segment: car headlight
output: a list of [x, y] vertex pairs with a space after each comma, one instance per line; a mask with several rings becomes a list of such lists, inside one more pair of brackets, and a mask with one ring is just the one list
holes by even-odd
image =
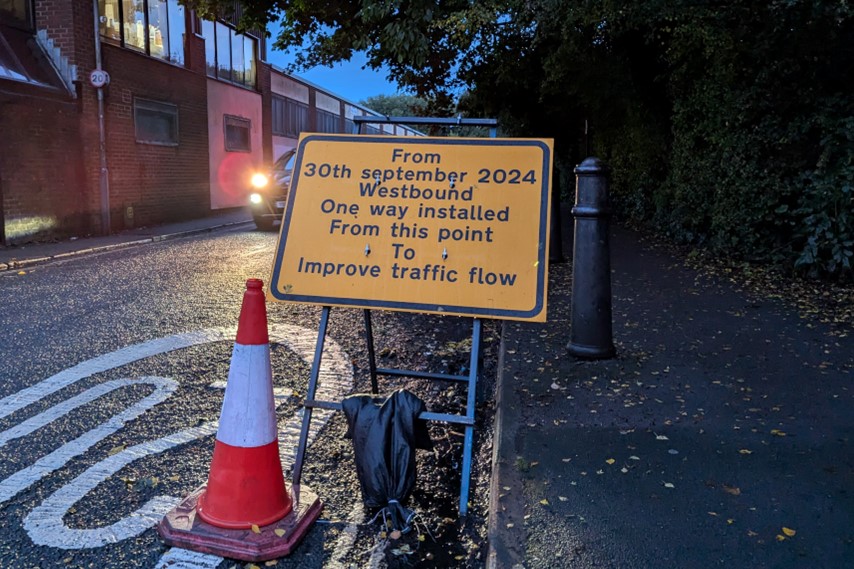
[[269, 180], [267, 176], [261, 173], [255, 173], [251, 179], [251, 183], [253, 187], [258, 188], [262, 188], [266, 187], [269, 182]]
[[262, 201], [262, 197], [260, 194], [256, 193], [252, 193], [249, 197], [250, 202], [254, 204], [260, 204]]

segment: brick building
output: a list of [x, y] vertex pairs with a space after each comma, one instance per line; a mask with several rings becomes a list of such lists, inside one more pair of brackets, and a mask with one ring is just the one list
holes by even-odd
[[[0, 247], [37, 240], [119, 231], [125, 228], [207, 216], [219, 210], [245, 206], [249, 175], [294, 146], [301, 131], [352, 132], [352, 116], [371, 112], [267, 64], [263, 34], [238, 34], [230, 21], [203, 21], [176, 0], [0, 0]], [[98, 91], [89, 75], [99, 66], [109, 74], [109, 83]], [[401, 127], [384, 127], [391, 134]]]

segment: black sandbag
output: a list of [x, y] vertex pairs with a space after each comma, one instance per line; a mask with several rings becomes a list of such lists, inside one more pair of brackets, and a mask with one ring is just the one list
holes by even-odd
[[413, 512], [404, 506], [415, 486], [416, 480], [416, 449], [433, 449], [425, 421], [417, 417], [427, 409], [424, 402], [409, 391], [399, 389], [383, 401], [371, 395], [354, 395], [343, 400], [342, 405], [348, 424], [347, 438], [353, 439], [356, 468], [365, 505], [371, 509], [386, 508], [392, 523], [392, 529], [403, 530], [407, 528]]

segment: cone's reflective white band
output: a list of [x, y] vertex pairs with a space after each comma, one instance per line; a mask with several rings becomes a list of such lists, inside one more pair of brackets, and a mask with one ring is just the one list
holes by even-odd
[[216, 440], [235, 447], [259, 447], [277, 441], [277, 428], [275, 420], [275, 406], [272, 390], [272, 374], [270, 366], [270, 345], [244, 345], [235, 343], [233, 351], [227, 386], [225, 394]]

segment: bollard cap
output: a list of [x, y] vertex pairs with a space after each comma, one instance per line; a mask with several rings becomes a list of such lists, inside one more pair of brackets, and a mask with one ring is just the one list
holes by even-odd
[[603, 161], [595, 157], [588, 157], [573, 170], [577, 176], [591, 176], [608, 174], [610, 169]]

